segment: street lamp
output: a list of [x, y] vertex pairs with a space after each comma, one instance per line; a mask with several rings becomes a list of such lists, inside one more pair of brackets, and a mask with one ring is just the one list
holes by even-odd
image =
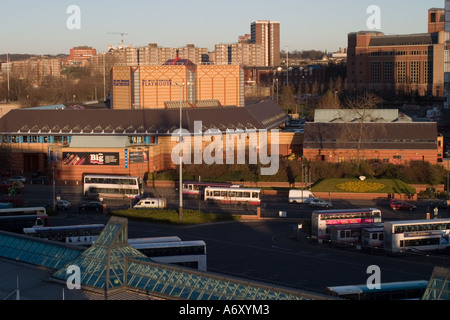
[[183, 218], [183, 206], [182, 185], [182, 150], [183, 152], [182, 143], [182, 90], [184, 86], [184, 82], [180, 84], [176, 83], [174, 84], [179, 87], [180, 91], [180, 97], [179, 114], [179, 118], [180, 122], [179, 127], [179, 143], [180, 147], [179, 156], [179, 221], [181, 222]]
[[286, 67], [287, 73], [286, 78], [287, 86], [289, 86], [289, 48], [287, 45], [286, 49], [287, 47], [286, 56]]

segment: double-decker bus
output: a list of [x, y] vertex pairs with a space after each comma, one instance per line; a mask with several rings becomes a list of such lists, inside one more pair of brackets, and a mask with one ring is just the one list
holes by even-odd
[[174, 241], [166, 239], [160, 239], [144, 241], [140, 241], [137, 239], [132, 239], [128, 241], [132, 247], [138, 250], [154, 261], [160, 263], [173, 264], [200, 270], [201, 271], [207, 271], [207, 261], [206, 244], [203, 240], [183, 241]]
[[223, 203], [244, 203], [254, 205], [259, 205], [261, 202], [261, 188], [245, 188], [237, 186], [235, 187], [212, 187], [210, 186], [205, 188], [204, 197], [204, 201], [213, 201]]
[[450, 251], [450, 219], [434, 219], [432, 220], [415, 220], [393, 221], [384, 221], [384, 247], [387, 252], [392, 253], [399, 253], [407, 251], [417, 251], [415, 252], [426, 251], [443, 250]]
[[49, 224], [49, 218], [47, 214], [32, 214], [28, 215], [13, 215], [5, 216], [7, 215], [0, 216], [0, 230], [5, 231], [22, 234], [24, 228], [34, 227], [36, 228], [43, 227], [47, 227]]
[[360, 209], [348, 209], [326, 210], [313, 210], [311, 218], [311, 231], [313, 238], [320, 240], [329, 240], [331, 234], [330, 227], [334, 225], [351, 224], [361, 224], [361, 226], [365, 226], [376, 223], [381, 223], [381, 210], [374, 208], [364, 208]]
[[[190, 196], [194, 197], [198, 199], [203, 199], [204, 195], [204, 191], [206, 187], [230, 187], [234, 185], [234, 184], [226, 182], [213, 182], [191, 181], [183, 181], [182, 185], [183, 187], [182, 191], [183, 195]], [[239, 186], [241, 185], [237, 185], [235, 186]]]
[[142, 179], [139, 177], [135, 177], [115, 175], [96, 175], [88, 174], [83, 177], [83, 196], [100, 199], [125, 199], [123, 198], [137, 199], [143, 196], [144, 192]]
[[420, 300], [425, 292], [428, 285], [428, 280], [414, 280], [412, 281], [390, 282], [380, 284], [379, 288], [370, 288], [365, 284], [356, 285], [336, 286], [326, 288], [326, 293], [331, 296], [349, 300]]
[[93, 244], [96, 240], [104, 228], [104, 224], [92, 224], [88, 225], [78, 225], [66, 226], [44, 227], [38, 227], [24, 228], [23, 230], [24, 234], [38, 238], [77, 245], [84, 246], [89, 246]]

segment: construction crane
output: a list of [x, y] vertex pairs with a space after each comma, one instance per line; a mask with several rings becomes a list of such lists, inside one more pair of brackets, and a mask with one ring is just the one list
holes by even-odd
[[124, 45], [124, 36], [129, 34], [125, 33], [121, 33], [113, 32], [108, 32], [108, 34], [110, 34], [121, 35], [122, 39], [121, 42], [123, 48]]

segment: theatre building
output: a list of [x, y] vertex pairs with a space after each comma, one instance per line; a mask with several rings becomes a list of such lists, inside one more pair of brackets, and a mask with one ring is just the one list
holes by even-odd
[[196, 65], [189, 60], [176, 58], [168, 61], [163, 65], [149, 66], [116, 66], [112, 67], [111, 86], [111, 104], [113, 109], [151, 109], [179, 107], [180, 102], [188, 107], [203, 106], [233, 106], [241, 107], [245, 106], [244, 95], [244, 69], [239, 65]]
[[[13, 110], [0, 119], [1, 159], [4, 169], [15, 174], [31, 173], [38, 170], [50, 175], [54, 172], [57, 180], [73, 183], [79, 183], [85, 173], [118, 174], [144, 177], [145, 173], [177, 168], [171, 156], [179, 142], [180, 109], [166, 109], [122, 110], [33, 110], [29, 109]], [[197, 151], [203, 153], [206, 147], [214, 141], [223, 141], [222, 146], [226, 148], [225, 140], [228, 132], [234, 132], [235, 146], [240, 145], [247, 150], [256, 149], [256, 144], [252, 145], [251, 134], [255, 133], [259, 139], [260, 132], [268, 132], [269, 150], [272, 129], [277, 129], [289, 119], [276, 102], [269, 101], [243, 107], [192, 107], [182, 109], [181, 118], [185, 137], [183, 143], [191, 142], [192, 162]], [[293, 133], [288, 133], [279, 139], [280, 143], [279, 149], [281, 155], [288, 155], [292, 150]], [[194, 129], [201, 138], [194, 143]]]

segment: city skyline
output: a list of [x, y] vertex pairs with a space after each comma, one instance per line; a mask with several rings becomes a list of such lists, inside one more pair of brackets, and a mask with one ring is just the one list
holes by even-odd
[[[275, 4], [265, 0], [240, 2], [233, 0], [224, 3], [217, 1], [192, 1], [188, 4], [177, 0], [167, 3], [152, 1], [145, 3], [135, 0], [124, 3], [115, 0], [90, 2], [82, 0], [72, 2], [64, 1], [46, 0], [38, 3], [27, 1], [16, 1], [2, 4], [2, 17], [0, 25], [0, 54], [68, 54], [71, 48], [84, 45], [94, 47], [99, 53], [107, 50], [108, 45], [119, 45], [123, 39], [125, 45], [146, 46], [151, 42], [163, 47], [182, 47], [189, 43], [214, 51], [214, 44], [236, 42], [239, 36], [250, 33], [250, 24], [255, 21], [266, 20], [279, 21], [281, 28], [281, 50], [321, 50], [334, 51], [347, 46], [347, 33], [368, 29], [367, 22], [372, 15], [366, 11], [372, 5], [379, 6], [380, 12], [381, 29], [376, 30], [389, 34], [427, 33], [427, 12], [431, 7], [444, 8], [444, 0], [416, 1], [366, 1], [346, 0], [338, 2], [324, 1], [317, 3], [281, 0]], [[77, 28], [70, 29], [67, 24], [73, 22], [75, 11], [68, 10], [71, 5], [77, 6], [79, 11]], [[127, 33], [123, 37], [119, 33]]]

